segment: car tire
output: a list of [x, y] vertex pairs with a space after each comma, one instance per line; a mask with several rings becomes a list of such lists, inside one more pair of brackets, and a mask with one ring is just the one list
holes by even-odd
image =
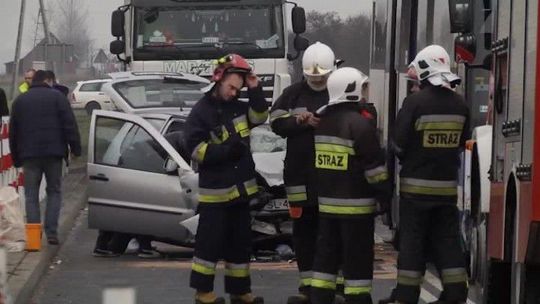
[[89, 101], [85, 107], [85, 109], [88, 115], [91, 116], [93, 111], [96, 110], [100, 110], [101, 108], [100, 104], [99, 103], [95, 101], [91, 101], [90, 103]]

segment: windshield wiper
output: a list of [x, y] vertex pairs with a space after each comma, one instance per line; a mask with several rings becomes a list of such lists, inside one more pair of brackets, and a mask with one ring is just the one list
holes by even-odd
[[256, 48], [260, 50], [262, 49], [260, 46], [255, 43], [251, 42], [221, 42], [216, 44], [216, 47], [218, 47], [222, 48], [226, 46], [251, 46]]

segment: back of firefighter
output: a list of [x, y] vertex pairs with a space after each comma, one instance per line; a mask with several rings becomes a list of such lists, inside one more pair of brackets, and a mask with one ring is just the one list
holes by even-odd
[[425, 270], [427, 250], [431, 251], [440, 274], [444, 291], [436, 303], [465, 303], [467, 299], [467, 275], [464, 256], [460, 245], [457, 200], [458, 169], [460, 165], [460, 151], [468, 137], [469, 121], [469, 111], [462, 97], [451, 89], [461, 82], [450, 70], [450, 57], [441, 46], [432, 45], [420, 51], [411, 65], [421, 84], [421, 90], [411, 95], [404, 100], [402, 109], [398, 113], [394, 142], [402, 167], [400, 174], [400, 236], [397, 285], [394, 295], [396, 303], [417, 303]]
[[373, 271], [374, 215], [377, 210], [377, 200], [383, 206], [387, 206], [391, 196], [391, 189], [385, 162], [385, 156], [379, 144], [375, 127], [370, 120], [359, 114], [362, 83], [368, 78], [364, 74], [354, 68], [342, 68], [332, 73], [328, 80], [329, 104], [318, 110], [320, 122], [315, 132], [315, 164], [318, 180], [319, 223], [318, 238], [312, 280], [312, 291], [311, 302], [317, 304], [328, 304], [333, 302], [336, 286], [336, 279], [340, 266], [344, 277], [344, 292], [346, 303], [372, 303], [371, 294]]
[[293, 221], [293, 242], [300, 274], [299, 295], [291, 296], [288, 300], [288, 304], [301, 303], [309, 303], [309, 299], [313, 262], [315, 251], [318, 221], [317, 188], [314, 167], [314, 129], [318, 126], [319, 119], [315, 117], [314, 112], [328, 103], [327, 78], [334, 69], [335, 57], [333, 51], [324, 44], [317, 42], [309, 47], [305, 52], [303, 58], [303, 72], [306, 79], [285, 89], [272, 108], [270, 118], [272, 130], [277, 134], [287, 139], [287, 148], [284, 171], [284, 178]]
[[[238, 55], [232, 54], [219, 59], [213, 77], [213, 82], [205, 96], [193, 108], [186, 122], [186, 146], [199, 170], [199, 212], [200, 216], [193, 261], [190, 285], [197, 290], [195, 303], [225, 303], [225, 299], [214, 294], [214, 277], [219, 259], [225, 260], [225, 290], [231, 297], [231, 304], [264, 303], [263, 298], [251, 296], [249, 264], [251, 252], [251, 220], [249, 210], [249, 200], [257, 193], [258, 189], [255, 179], [255, 167], [250, 148], [250, 129], [265, 122], [268, 116], [268, 107], [258, 80], [245, 59]], [[237, 99], [244, 84], [248, 87], [249, 102], [242, 102]]]

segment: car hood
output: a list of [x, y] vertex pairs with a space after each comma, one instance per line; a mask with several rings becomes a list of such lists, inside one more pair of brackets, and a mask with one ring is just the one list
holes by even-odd
[[253, 153], [253, 158], [255, 163], [256, 171], [265, 179], [269, 186], [279, 186], [284, 184], [283, 174], [285, 154], [284, 150], [279, 152], [263, 153]]

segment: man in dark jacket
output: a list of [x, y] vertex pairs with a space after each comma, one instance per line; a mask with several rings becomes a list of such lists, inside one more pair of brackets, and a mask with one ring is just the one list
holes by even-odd
[[47, 207], [45, 215], [45, 231], [49, 244], [58, 245], [57, 229], [61, 203], [61, 186], [63, 158], [70, 152], [75, 158], [81, 155], [81, 143], [77, 124], [69, 102], [66, 97], [46, 83], [46, 71], [36, 71], [29, 91], [17, 97], [13, 104], [10, 122], [10, 147], [15, 167], [23, 167], [25, 176], [25, 190], [27, 223], [41, 223], [39, 201], [39, 189], [43, 173], [46, 178]]
[[[195, 303], [225, 303], [225, 299], [214, 294], [214, 279], [217, 262], [221, 259], [225, 259], [225, 291], [231, 295], [231, 304], [253, 303], [258, 304], [264, 303], [262, 298], [252, 296], [249, 267], [251, 242], [251, 221], [249, 211], [249, 202], [258, 192], [256, 181], [255, 165], [250, 150], [250, 129], [265, 122], [268, 116], [268, 107], [258, 79], [245, 59], [238, 55], [232, 54], [218, 60], [218, 65], [214, 72], [213, 83], [204, 97], [193, 108], [187, 120], [185, 141], [186, 147], [199, 170], [199, 210], [200, 218], [197, 232], [190, 284], [197, 292], [195, 298]], [[242, 102], [237, 99], [244, 84], [248, 87], [249, 102]]]
[[460, 152], [469, 136], [469, 111], [462, 97], [452, 90], [461, 81], [450, 69], [450, 56], [441, 46], [431, 45], [420, 51], [411, 65], [421, 84], [421, 90], [409, 96], [405, 99], [396, 119], [396, 133], [394, 139], [394, 146], [402, 166], [400, 173], [400, 232], [397, 286], [390, 299], [378, 303], [401, 303], [406, 304], [418, 302], [425, 269], [428, 250], [432, 250], [436, 266], [439, 271], [443, 287], [439, 300], [432, 303], [459, 304], [467, 302], [468, 286], [464, 255], [460, 243], [457, 197], [458, 170], [460, 165]]
[[305, 304], [310, 302], [309, 298], [317, 235], [318, 219], [317, 186], [314, 162], [314, 130], [318, 127], [319, 119], [314, 114], [316, 110], [328, 103], [327, 79], [335, 67], [335, 55], [331, 48], [321, 42], [316, 42], [307, 49], [303, 56], [303, 73], [306, 79], [288, 87], [273, 105], [270, 116], [272, 130], [278, 135], [287, 139], [287, 150], [284, 169], [284, 178], [290, 209], [290, 213], [293, 220], [293, 241], [299, 273], [299, 293], [288, 298], [287, 304]]
[[344, 280], [344, 293], [346, 303], [357, 304], [372, 304], [371, 294], [373, 273], [374, 216], [378, 206], [380, 211], [387, 210], [391, 196], [391, 185], [386, 167], [384, 154], [379, 144], [376, 131], [370, 119], [359, 115], [359, 107], [361, 85], [368, 78], [355, 68], [342, 68], [332, 73], [328, 80], [329, 104], [316, 111], [320, 118], [319, 126], [315, 131], [315, 154], [314, 165], [316, 169], [318, 181], [319, 227], [311, 287], [311, 304], [330, 304], [334, 302], [338, 269], [342, 269]]
[[5, 92], [1, 87], [0, 90], [0, 116], [9, 116], [9, 111], [7, 99]]

